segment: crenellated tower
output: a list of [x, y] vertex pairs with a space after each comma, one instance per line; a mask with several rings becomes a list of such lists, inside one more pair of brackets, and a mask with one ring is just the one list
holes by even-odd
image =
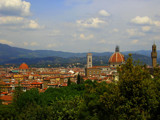
[[151, 59], [152, 57], [152, 66], [155, 67], [156, 67], [157, 63], [157, 54], [155, 42], [152, 46]]

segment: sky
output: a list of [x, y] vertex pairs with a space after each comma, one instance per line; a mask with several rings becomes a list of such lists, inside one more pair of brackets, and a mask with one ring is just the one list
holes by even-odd
[[155, 42], [157, 46], [157, 49], [160, 49], [160, 9], [160, 0], [0, 0], [0, 43], [7, 44], [11, 46], [34, 50], [52, 50], [70, 52], [113, 52], [117, 44], [120, 48], [120, 51], [151, 50], [152, 44]]

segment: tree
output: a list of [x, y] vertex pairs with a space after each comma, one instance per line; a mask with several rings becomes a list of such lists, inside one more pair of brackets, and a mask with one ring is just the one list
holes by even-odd
[[77, 84], [80, 84], [81, 82], [81, 77], [78, 73], [77, 80]]
[[153, 74], [154, 80], [156, 80], [160, 79], [160, 68], [158, 66], [160, 65], [157, 65], [157, 66], [153, 68]]
[[19, 81], [17, 88], [16, 86], [13, 98], [13, 102], [16, 102], [18, 99], [22, 94], [23, 93], [22, 88], [20, 85], [20, 83]]
[[21, 94], [18, 98], [14, 103], [15, 103], [15, 107], [17, 108], [17, 111], [21, 112], [22, 109], [26, 109], [29, 105], [39, 104], [40, 100], [40, 97], [38, 89], [34, 88], [31, 89]]
[[67, 85], [69, 86], [71, 83], [70, 77], [69, 79], [68, 77]]
[[129, 57], [125, 64], [120, 67], [122, 68], [118, 68], [119, 78], [118, 86], [121, 98], [122, 96], [123, 98], [119, 107], [119, 111], [121, 111], [121, 112], [120, 116], [126, 119], [147, 119], [151, 118], [151, 111], [155, 110], [157, 108], [159, 101], [158, 103], [156, 91], [157, 90], [155, 84], [151, 78], [151, 76], [148, 69], [145, 67], [147, 66], [139, 65], [135, 62], [133, 64], [133, 60], [131, 55], [129, 55]]

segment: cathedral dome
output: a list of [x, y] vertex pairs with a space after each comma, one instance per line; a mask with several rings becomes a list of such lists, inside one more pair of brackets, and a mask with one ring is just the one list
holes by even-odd
[[21, 69], [26, 70], [24, 69], [29, 69], [28, 65], [26, 63], [22, 63], [19, 67], [19, 69]]
[[122, 63], [126, 60], [124, 60], [124, 56], [120, 53], [118, 52], [114, 52], [116, 53], [113, 53], [109, 60], [109, 63]]
[[124, 55], [122, 55], [119, 51], [119, 47], [117, 46], [115, 51], [116, 52], [112, 54], [109, 60], [109, 64], [120, 64], [124, 62], [125, 62]]

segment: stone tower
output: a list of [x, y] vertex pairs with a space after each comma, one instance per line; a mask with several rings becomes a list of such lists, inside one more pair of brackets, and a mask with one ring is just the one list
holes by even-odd
[[91, 68], [92, 66], [92, 53], [88, 53], [87, 56], [87, 68]]
[[151, 59], [152, 57], [152, 66], [155, 67], [156, 67], [157, 63], [157, 54], [155, 42], [152, 46]]

